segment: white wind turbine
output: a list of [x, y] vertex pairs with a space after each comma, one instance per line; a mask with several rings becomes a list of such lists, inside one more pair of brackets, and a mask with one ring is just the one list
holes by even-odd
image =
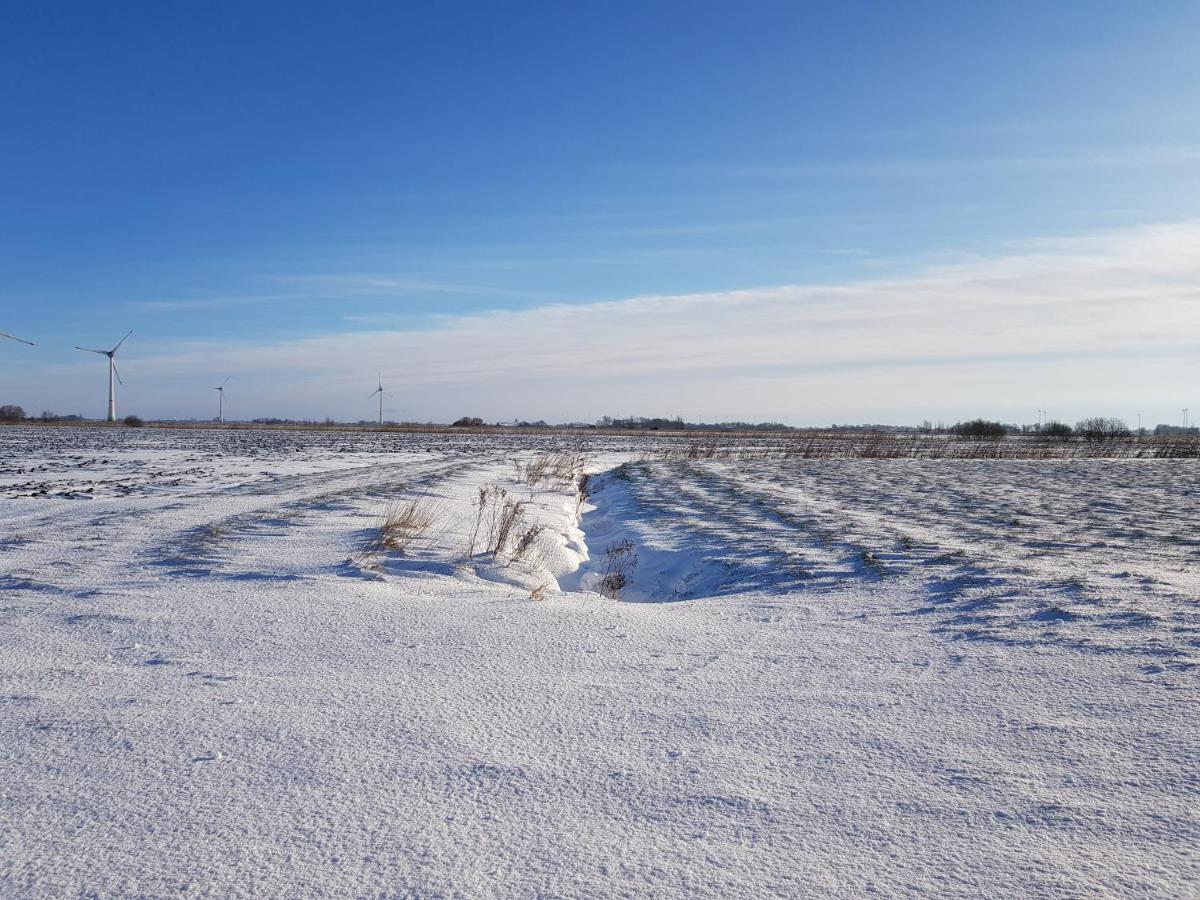
[[224, 422], [223, 406], [224, 400], [224, 390], [225, 386], [232, 376], [225, 379], [220, 386], [214, 389], [219, 393], [219, 411], [218, 422], [223, 425]]
[[115, 382], [123, 383], [120, 377], [115, 364], [115, 353], [132, 333], [132, 329], [111, 350], [98, 350], [76, 346], [75, 348], [88, 352], [92, 352], [108, 357], [109, 367], [108, 406], [107, 421], [116, 422], [116, 405]]
[[15, 336], [4, 332], [0, 332], [0, 337], [6, 338], [11, 340], [29, 345], [34, 347], [34, 343]]
[[384, 390], [381, 381], [381, 373], [378, 379], [378, 386], [376, 391], [369, 395], [367, 399], [371, 399], [377, 395], [379, 396], [379, 403], [378, 422], [381, 427], [383, 423], [383, 408]]

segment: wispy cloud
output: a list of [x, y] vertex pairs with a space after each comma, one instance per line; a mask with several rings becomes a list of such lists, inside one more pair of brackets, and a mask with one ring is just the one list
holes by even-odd
[[409, 294], [434, 294], [517, 299], [558, 298], [544, 292], [488, 285], [462, 284], [420, 279], [385, 273], [337, 273], [329, 274], [298, 276], [276, 276], [276, 280], [319, 289], [327, 296], [397, 296]]
[[1103, 153], [1044, 155], [1013, 154], [1009, 155], [976, 155], [969, 157], [912, 158], [896, 157], [857, 160], [758, 164], [713, 167], [701, 164], [680, 169], [730, 177], [773, 179], [840, 178], [886, 179], [907, 179], [975, 177], [991, 174], [1072, 171], [1087, 169], [1116, 169], [1155, 166], [1192, 165], [1200, 160], [1200, 144], [1130, 147]]
[[122, 304], [126, 309], [147, 312], [180, 312], [238, 308], [248, 306], [289, 302], [297, 299], [297, 295], [292, 293], [264, 293], [260, 294], [221, 294], [203, 297], [162, 299], [154, 300], [127, 300]]
[[926, 268], [907, 277], [815, 286], [797, 285], [716, 293], [644, 297], [588, 304], [544, 304], [536, 307], [443, 317], [425, 331], [384, 328], [272, 343], [178, 348], [168, 355], [128, 361], [128, 372], [158, 378], [209, 377], [214, 370], [244, 372], [263, 413], [302, 415], [306, 409], [352, 416], [360, 382], [379, 369], [418, 418], [464, 414], [569, 418], [621, 412], [680, 412], [695, 416], [823, 420], [832, 415], [906, 419], [925, 409], [984, 413], [1052, 402], [1106, 412], [1144, 396], [1172, 404], [1192, 377], [1200, 339], [1200, 221], [1032, 243], [1023, 252]]
[[125, 301], [122, 306], [134, 311], [166, 313], [192, 312], [311, 301], [327, 302], [437, 295], [464, 297], [482, 297], [506, 300], [546, 301], [564, 299], [559, 295], [542, 291], [479, 285], [449, 283], [381, 273], [339, 273], [315, 275], [275, 275], [262, 279], [275, 285], [287, 285], [286, 290], [267, 290], [257, 293], [235, 293], [186, 298], [173, 298]]

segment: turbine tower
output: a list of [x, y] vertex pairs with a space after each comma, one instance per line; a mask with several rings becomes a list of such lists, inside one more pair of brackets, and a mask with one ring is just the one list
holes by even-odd
[[224, 424], [223, 404], [224, 400], [224, 388], [228, 381], [232, 376], [225, 379], [220, 386], [214, 389], [219, 393], [219, 410], [218, 421], [220, 424]]
[[115, 363], [115, 353], [132, 333], [132, 329], [110, 350], [99, 350], [77, 346], [75, 348], [87, 352], [91, 352], [108, 357], [109, 365], [108, 403], [107, 421], [116, 422], [116, 400], [115, 385], [117, 381], [123, 384]]
[[34, 343], [15, 336], [4, 332], [0, 332], [0, 337], [6, 338], [11, 340], [29, 345], [34, 347]]
[[378, 423], [381, 427], [383, 423], [383, 406], [384, 390], [381, 381], [381, 373], [378, 379], [378, 386], [376, 391], [372, 392], [367, 399], [371, 399], [377, 395], [379, 396], [379, 402]]

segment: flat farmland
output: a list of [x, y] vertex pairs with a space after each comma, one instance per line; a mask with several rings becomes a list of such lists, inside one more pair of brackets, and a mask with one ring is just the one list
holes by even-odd
[[16, 896], [259, 896], [800, 895], [804, 894], [1186, 896], [1200, 887], [1200, 551], [1200, 460], [1056, 454], [1047, 458], [897, 458], [842, 444], [823, 458], [778, 438], [149, 429], [7, 428], [0, 438], [0, 893]]

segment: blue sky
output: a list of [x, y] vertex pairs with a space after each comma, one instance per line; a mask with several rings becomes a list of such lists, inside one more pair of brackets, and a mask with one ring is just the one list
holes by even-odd
[[[956, 360], [944, 374], [980, 386], [975, 395], [937, 397], [939, 379], [903, 381], [929, 359], [845, 355], [846, 367], [892, 366], [895, 396], [848, 392], [842, 404], [804, 404], [805, 375], [758, 372], [747, 403], [707, 401], [723, 369], [694, 361], [666, 388], [650, 369], [626, 385], [617, 410], [606, 400], [604, 367], [580, 384], [557, 341], [592, 346], [594, 332], [526, 338], [567, 304], [583, 315], [630, 298], [720, 295], [790, 286], [803, 291], [925, 277], [932, 267], [1038, 257], [1040, 242], [1104, 236], [1114, 256], [1139, 229], [1178, 225], [1185, 239], [1200, 204], [1200, 6], [1193, 3], [237, 3], [5, 4], [0, 18], [0, 328], [38, 341], [36, 351], [0, 347], [0, 394], [29, 408], [102, 413], [97, 364], [69, 347], [113, 343], [130, 328], [122, 406], [156, 416], [209, 416], [210, 381], [234, 368], [230, 407], [246, 415], [364, 416], [357, 385], [381, 367], [398, 386], [392, 418], [503, 417], [586, 419], [605, 413], [780, 418], [797, 423], [875, 418], [904, 421], [981, 413], [1016, 418], [1049, 402], [1024, 396], [1004, 373]], [[477, 368], [478, 384], [508, 386], [492, 396], [463, 378], [402, 392], [415, 378], [398, 351], [463, 352], [446, 331], [492, 327], [497, 354], [522, 352], [545, 377], [575, 385], [555, 396], [532, 381]], [[671, 322], [703, 323], [703, 304], [624, 340], [681, 359]], [[1077, 386], [1050, 400], [1065, 416], [1131, 411], [1097, 408], [1092, 370], [1078, 368]], [[1175, 387], [1146, 380], [1129, 403], [1173, 409]], [[752, 370], [758, 354], [750, 338], [730, 367]], [[879, 308], [859, 326], [870, 337], [888, 315]], [[359, 336], [378, 356], [349, 352]], [[298, 347], [321, 365], [296, 362]]]

